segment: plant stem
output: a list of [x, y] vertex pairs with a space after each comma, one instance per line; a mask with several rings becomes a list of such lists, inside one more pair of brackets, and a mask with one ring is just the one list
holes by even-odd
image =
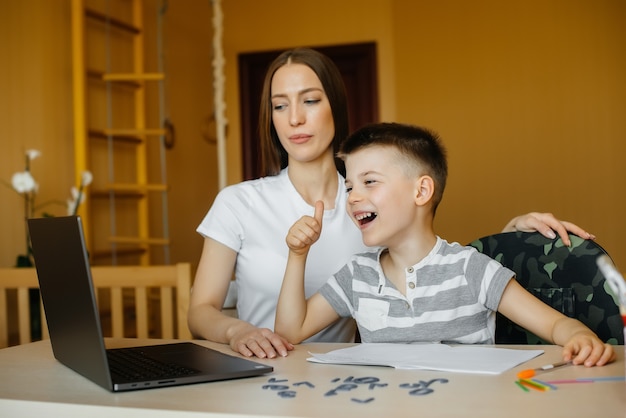
[[25, 255], [28, 257], [30, 249], [29, 242], [29, 236], [27, 222], [28, 217], [30, 208], [29, 201], [29, 193], [24, 193], [24, 218], [25, 238], [25, 242], [26, 250]]

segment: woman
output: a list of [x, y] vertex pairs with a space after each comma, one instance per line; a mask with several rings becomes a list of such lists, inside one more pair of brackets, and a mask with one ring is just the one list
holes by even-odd
[[[299, 48], [282, 53], [270, 66], [264, 82], [260, 112], [260, 130], [263, 170], [266, 177], [227, 187], [220, 192], [198, 229], [205, 241], [192, 292], [188, 317], [189, 328], [195, 337], [229, 344], [233, 350], [247, 356], [270, 358], [285, 356], [293, 347], [286, 339], [272, 331], [276, 306], [288, 254], [285, 238], [290, 227], [305, 213], [312, 213], [316, 200], [324, 201], [324, 229], [320, 238], [309, 254], [305, 282], [307, 297], [311, 295], [354, 254], [365, 249], [359, 232], [347, 215], [343, 163], [335, 157], [340, 141], [348, 135], [348, 123], [346, 95], [340, 73], [329, 58], [311, 49]], [[567, 230], [586, 238], [594, 238], [575, 225], [559, 221], [550, 214], [531, 213], [512, 219], [503, 231], [536, 230], [553, 238], [556, 232], [568, 243]], [[342, 319], [309, 340], [345, 342], [353, 340], [355, 328], [351, 319]], [[239, 296], [237, 306], [239, 318], [233, 318], [220, 313], [234, 272]]]

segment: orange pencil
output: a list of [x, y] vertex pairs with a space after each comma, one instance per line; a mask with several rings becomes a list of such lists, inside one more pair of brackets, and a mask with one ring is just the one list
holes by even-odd
[[571, 364], [571, 361], [564, 361], [551, 364], [547, 365], [534, 369], [529, 369], [521, 371], [516, 376], [521, 379], [527, 379], [531, 378], [537, 374], [543, 372], [557, 368], [563, 366]]

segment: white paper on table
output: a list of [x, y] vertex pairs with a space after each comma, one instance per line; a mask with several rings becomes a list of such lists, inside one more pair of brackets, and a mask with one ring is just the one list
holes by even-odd
[[317, 363], [385, 366], [401, 369], [423, 369], [454, 372], [482, 374], [499, 374], [531, 359], [543, 353], [543, 350], [531, 350], [500, 348], [476, 345], [459, 345], [431, 344], [364, 343], [351, 347], [332, 351], [326, 354], [318, 353], [310, 353], [313, 357], [306, 360]]

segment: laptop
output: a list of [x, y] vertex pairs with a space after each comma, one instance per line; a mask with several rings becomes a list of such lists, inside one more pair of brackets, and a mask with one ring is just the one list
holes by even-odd
[[113, 392], [126, 391], [242, 378], [262, 375], [273, 371], [273, 367], [238, 357], [228, 355], [192, 342], [184, 342], [128, 348], [106, 349], [91, 274], [89, 259], [80, 217], [70, 216], [32, 219], [28, 220], [29, 233], [54, 357], [66, 366], [97, 384]]

